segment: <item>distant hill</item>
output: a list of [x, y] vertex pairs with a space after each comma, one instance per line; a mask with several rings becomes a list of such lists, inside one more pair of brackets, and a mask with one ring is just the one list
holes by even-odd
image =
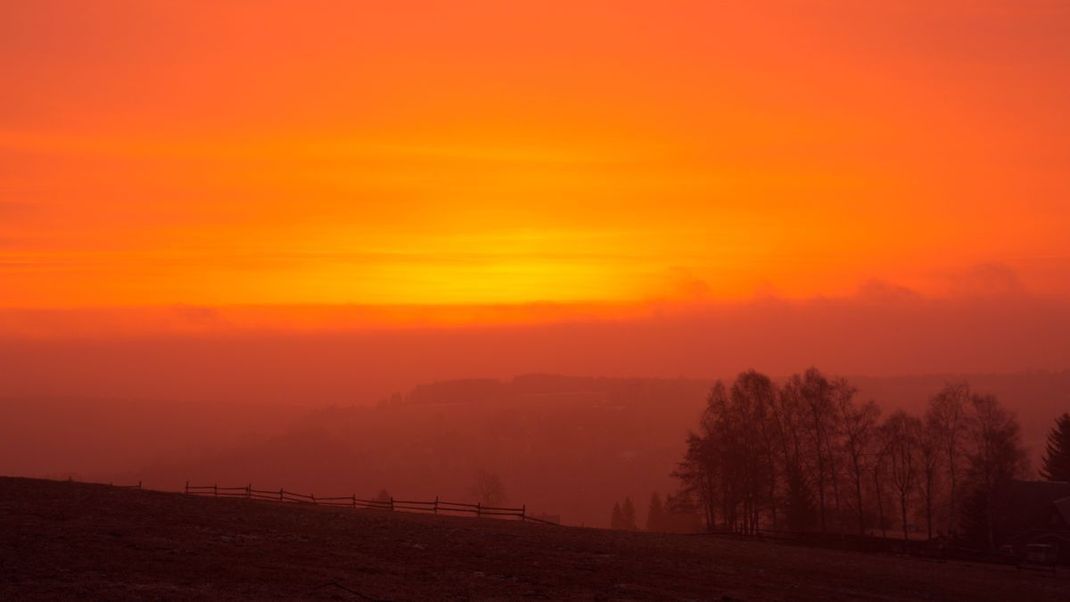
[[678, 460], [688, 428], [697, 420], [709, 382], [690, 380], [572, 378], [555, 376], [524, 376], [507, 381], [473, 380], [430, 384], [373, 407], [327, 408], [308, 414], [283, 434], [188, 462], [154, 464], [136, 475], [150, 483], [180, 483], [188, 478], [261, 483], [372, 495], [383, 488], [406, 496], [466, 495], [478, 469], [500, 475], [510, 498], [525, 501], [534, 510], [560, 514], [567, 524], [604, 524], [615, 497], [631, 496], [645, 501], [655, 489], [665, 492], [676, 486], [669, 474]]
[[126, 478], [134, 471], [154, 461], [198, 458], [209, 452], [258, 441], [289, 428], [308, 409], [274, 404], [185, 402], [176, 400], [147, 400], [30, 396], [0, 396], [0, 474], [62, 477], [73, 476], [105, 481]]
[[[129, 476], [171, 488], [190, 478], [236, 483], [257, 483], [372, 495], [384, 488], [403, 495], [466, 495], [478, 470], [500, 474], [510, 497], [527, 502], [535, 510], [560, 514], [567, 524], [607, 525], [612, 503], [630, 495], [643, 515], [652, 491], [669, 492], [677, 486], [670, 474], [682, 454], [687, 431], [695, 427], [712, 381], [692, 379], [599, 378], [528, 374], [508, 380], [476, 379], [429, 383], [371, 406], [325, 408], [305, 415], [278, 434], [181, 461], [156, 461]], [[877, 400], [887, 412], [900, 407], [918, 411], [945, 382], [966, 379], [976, 390], [994, 393], [1019, 414], [1027, 442], [1038, 455], [1044, 435], [1056, 415], [1070, 407], [1070, 372], [997, 375], [942, 375], [881, 378], [851, 377], [863, 398]]]

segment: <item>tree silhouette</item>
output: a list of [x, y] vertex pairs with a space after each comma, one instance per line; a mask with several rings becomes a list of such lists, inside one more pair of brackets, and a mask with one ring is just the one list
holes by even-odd
[[967, 433], [970, 426], [969, 406], [972, 393], [968, 385], [963, 382], [948, 384], [931, 399], [926, 418], [934, 434], [939, 440], [944, 462], [948, 472], [948, 534], [955, 534], [955, 522], [958, 517], [959, 478], [961, 474]]
[[1021, 442], [1020, 426], [1013, 415], [1002, 407], [996, 397], [989, 395], [973, 395], [971, 401], [974, 418], [973, 427], [970, 431], [971, 451], [969, 455], [969, 475], [973, 491], [973, 527], [982, 531], [984, 541], [990, 549], [995, 549], [995, 499], [999, 490], [1024, 472], [1027, 465], [1027, 457]]
[[479, 503], [485, 506], [500, 506], [505, 503], [507, 499], [504, 485], [500, 477], [496, 474], [480, 470], [476, 474], [474, 482], [470, 491]]
[[1045, 455], [1040, 473], [1042, 477], [1050, 481], [1065, 481], [1070, 482], [1070, 414], [1066, 413], [1056, 419], [1056, 423], [1048, 435]]
[[622, 528], [626, 530], [633, 531], [638, 530], [635, 506], [629, 497], [626, 497], [621, 507], [621, 514]]
[[738, 455], [739, 483], [737, 487], [741, 501], [741, 518], [744, 531], [754, 533], [758, 529], [761, 511], [768, 508], [772, 522], [776, 521], [775, 482], [777, 475], [776, 464], [773, 460], [773, 445], [775, 438], [775, 431], [769, 418], [777, 395], [777, 389], [769, 377], [754, 370], [748, 370], [737, 377], [730, 390], [728, 416], [733, 418], [735, 423], [731, 425], [731, 432], [738, 440], [736, 445], [745, 452]]
[[[990, 531], [984, 510], [991, 497], [1024, 471], [1025, 456], [1021, 449], [1018, 423], [993, 397], [974, 394], [965, 383], [948, 385], [932, 397], [923, 419], [900, 410], [878, 425], [881, 410], [873, 403], [856, 401], [856, 390], [843, 379], [827, 377], [813, 367], [778, 384], [753, 369], [739, 374], [730, 385], [718, 380], [711, 389], [696, 431], [688, 434], [686, 454], [673, 475], [682, 481], [681, 495], [693, 496], [707, 529], [753, 534], [784, 522], [791, 531], [856, 531], [864, 536], [874, 518], [883, 535], [898, 522], [904, 539], [911, 538], [912, 522], [924, 516], [926, 532], [931, 539], [941, 531], [953, 537], [967, 510], [959, 500], [970, 496], [970, 515], [981, 519], [981, 532]], [[1061, 418], [1049, 439], [1051, 467], [1065, 466], [1066, 450], [1070, 450], [1070, 417]], [[647, 525], [653, 524], [654, 501]], [[1064, 474], [1057, 468], [1044, 473]]]
[[621, 506], [619, 502], [615, 502], [612, 511], [610, 525], [611, 529], [618, 530], [624, 529], [624, 521]]
[[665, 510], [661, 498], [657, 492], [652, 494], [648, 510], [646, 525], [646, 530], [652, 532], [667, 531], [666, 524]]
[[837, 402], [843, 434], [843, 448], [847, 461], [848, 473], [854, 492], [859, 534], [864, 534], [866, 529], [865, 508], [863, 501], [863, 492], [865, 480], [869, 470], [869, 466], [875, 455], [873, 449], [880, 410], [873, 401], [860, 405], [852, 404], [852, 396], [841, 395]]
[[674, 495], [668, 495], [664, 504], [663, 517], [665, 521], [665, 531], [680, 533], [694, 533], [700, 531], [702, 527], [702, 519], [699, 514], [697, 505], [689, 492], [684, 491]]
[[937, 426], [930, 420], [919, 422], [917, 446], [921, 473], [920, 483], [925, 505], [926, 529], [928, 539], [933, 539], [933, 521], [934, 501], [937, 494], [938, 480], [938, 470], [941, 465], [942, 456], [939, 431]]
[[888, 449], [888, 460], [890, 480], [899, 498], [903, 536], [904, 541], [909, 538], [909, 529], [908, 512], [912, 495], [917, 485], [919, 462], [918, 445], [921, 428], [920, 420], [900, 410], [889, 417], [883, 426], [884, 435]]
[[882, 537], [887, 538], [888, 523], [885, 512], [883, 484], [884, 484], [888, 465], [888, 460], [890, 448], [882, 426], [876, 434], [870, 470], [873, 480], [873, 487], [878, 519], [878, 525], [881, 530]]
[[808, 531], [813, 528], [816, 514], [816, 507], [812, 492], [801, 470], [796, 467], [788, 467], [787, 473], [786, 518], [788, 529], [794, 531]]
[[837, 429], [834, 400], [837, 384], [832, 382], [816, 368], [810, 368], [801, 377], [795, 376], [788, 385], [795, 388], [802, 401], [805, 412], [804, 428], [807, 435], [812, 452], [814, 479], [818, 501], [818, 509], [821, 531], [825, 532], [828, 526], [827, 513], [829, 502], [834, 500], [838, 502], [838, 490], [835, 478], [836, 472], [836, 459], [832, 441]]

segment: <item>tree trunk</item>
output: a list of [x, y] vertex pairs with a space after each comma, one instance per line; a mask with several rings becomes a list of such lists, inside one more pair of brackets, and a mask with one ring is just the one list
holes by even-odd
[[825, 497], [825, 483], [824, 466], [823, 461], [819, 459], [818, 468], [818, 484], [819, 506], [820, 525], [822, 533], [826, 532], [826, 520]]
[[901, 501], [901, 514], [902, 522], [903, 534], [904, 542], [908, 540], [907, 511], [907, 497], [905, 491], [902, 491], [900, 495]]
[[858, 513], [859, 527], [859, 535], [865, 535], [865, 524], [863, 503], [861, 481], [861, 475], [856, 472], [855, 484], [856, 494], [856, 500]]
[[927, 529], [927, 535], [929, 540], [932, 540], [933, 536], [932, 504], [932, 499], [933, 477], [931, 473], [927, 475], [926, 490], [926, 507]]
[[877, 499], [878, 513], [878, 518], [883, 538], [887, 539], [887, 525], [883, 509], [883, 497], [880, 485], [880, 481], [878, 472], [874, 470], [874, 475], [875, 491]]
[[956, 510], [956, 484], [957, 484], [954, 458], [953, 454], [949, 453], [949, 464], [950, 486], [949, 504], [948, 531], [949, 536], [954, 537], [956, 532], [956, 522], [958, 518]]
[[830, 461], [831, 484], [833, 495], [833, 504], [836, 532], [843, 533], [843, 525], [841, 521], [841, 500], [837, 467], [834, 461]]
[[778, 528], [777, 513], [776, 486], [776, 469], [772, 457], [770, 457], [770, 508], [772, 529], [775, 530]]
[[994, 523], [993, 514], [994, 510], [993, 495], [992, 487], [986, 493], [986, 521], [988, 545], [990, 551], [995, 551]]

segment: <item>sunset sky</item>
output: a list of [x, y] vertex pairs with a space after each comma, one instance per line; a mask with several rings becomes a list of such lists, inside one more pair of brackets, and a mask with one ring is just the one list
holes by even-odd
[[0, 3], [0, 311], [102, 311], [135, 314], [162, 307], [206, 308], [255, 307], [261, 320], [285, 322], [285, 308], [363, 306], [372, 324], [409, 319], [427, 306], [450, 320], [534, 319], [546, 311], [627, 314], [655, 303], [735, 303], [758, 299], [848, 298], [873, 290], [941, 299], [1017, 293], [1070, 302], [1070, 4], [1053, 0], [732, 2], [262, 1], [37, 1]]
[[[480, 526], [503, 505], [568, 525], [620, 528], [630, 505], [662, 551], [678, 530], [747, 534], [843, 535], [867, 548], [925, 550], [1006, 559], [1002, 540], [972, 531], [1003, 517], [973, 510], [1012, 509], [1020, 478], [1035, 478], [1055, 419], [1070, 410], [1070, 0], [0, 0], [0, 490], [29, 491], [20, 515], [0, 516], [0, 600], [9, 556], [30, 576], [7, 581], [30, 591], [137, 591], [206, 591], [203, 581], [91, 569], [81, 547], [67, 553], [74, 568], [37, 584], [41, 565], [57, 565], [40, 529], [125, 550], [118, 568], [143, 550], [155, 565], [193, 544], [161, 545], [146, 525], [181, 526], [152, 493], [111, 488], [203, 492], [303, 491], [312, 504], [397, 495], [399, 499], [473, 503]], [[594, 587], [668, 599], [677, 591], [627, 583], [591, 549], [550, 554], [531, 579], [472, 557], [472, 579], [441, 563], [450, 584], [482, 582], [502, 596], [555, 595], [561, 564]], [[334, 587], [372, 600], [410, 595], [420, 568], [404, 549], [390, 570], [400, 589], [393, 593], [309, 556], [298, 573], [277, 595], [307, 597]], [[233, 518], [233, 546], [251, 546], [244, 518], [210, 517], [181, 496], [193, 536], [211, 537], [212, 577], [258, 578], [214, 541]], [[814, 598], [860, 593], [828, 571], [814, 574]], [[5, 527], [49, 557], [4, 554]], [[486, 536], [509, 547], [537, 525], [500, 526]], [[679, 538], [682, 554], [701, 560], [695, 537]], [[603, 540], [617, 553], [630, 533]]]

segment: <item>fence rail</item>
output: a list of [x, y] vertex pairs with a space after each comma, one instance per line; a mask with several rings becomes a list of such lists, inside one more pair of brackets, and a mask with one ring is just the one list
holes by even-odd
[[354, 494], [349, 496], [317, 497], [311, 493], [307, 494], [289, 491], [284, 489], [272, 490], [255, 489], [252, 485], [227, 487], [216, 484], [208, 485], [192, 485], [187, 481], [183, 492], [188, 495], [219, 497], [242, 498], [283, 503], [306, 504], [332, 507], [440, 514], [470, 514], [480, 517], [515, 518], [525, 522], [558, 525], [556, 523], [527, 515], [526, 504], [519, 507], [486, 506], [480, 503], [473, 504], [443, 500], [437, 497], [433, 500], [414, 500], [390, 498], [386, 499], [367, 499], [359, 498]]

